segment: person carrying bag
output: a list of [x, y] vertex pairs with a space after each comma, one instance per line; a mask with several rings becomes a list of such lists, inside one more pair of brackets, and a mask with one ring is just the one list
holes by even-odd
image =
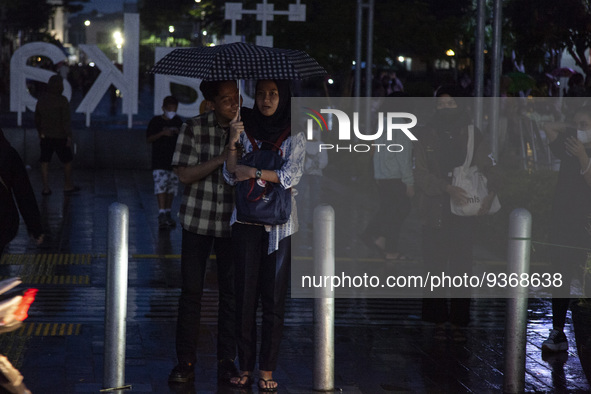
[[452, 179], [452, 186], [461, 187], [465, 192], [466, 197], [459, 201], [456, 199], [450, 199], [451, 212], [456, 215], [461, 216], [475, 216], [483, 214], [493, 214], [499, 211], [501, 207], [498, 197], [495, 193], [488, 212], [481, 212], [481, 205], [485, 198], [489, 197], [489, 193], [486, 176], [480, 171], [476, 165], [471, 165], [474, 151], [474, 125], [468, 125], [468, 134], [467, 153], [465, 161], [462, 166], [454, 167]]
[[[305, 137], [302, 132], [287, 136], [291, 121], [291, 97], [288, 80], [259, 80], [256, 85], [255, 106], [252, 111], [243, 111], [243, 122], [237, 117], [231, 122], [228, 154], [224, 171], [224, 177], [228, 183], [237, 185], [236, 208], [231, 219], [233, 248], [236, 277], [236, 306], [237, 340], [240, 375], [231, 381], [236, 388], [247, 391], [254, 382], [254, 371], [257, 359], [257, 311], [260, 299], [262, 307], [261, 341], [258, 356], [258, 392], [276, 392], [279, 384], [272, 379], [279, 355], [291, 263], [291, 236], [298, 228], [296, 207], [291, 188], [297, 185], [303, 173], [305, 154]], [[265, 204], [265, 200], [280, 202], [279, 195], [272, 197], [274, 192], [282, 193], [292, 205], [286, 220]], [[264, 166], [262, 157], [271, 158], [270, 169]], [[254, 210], [243, 209], [252, 202]]]
[[[268, 225], [277, 225], [287, 223], [291, 214], [291, 188], [285, 188], [279, 183], [274, 183], [255, 178], [251, 178], [237, 183], [236, 188], [236, 200], [237, 220], [241, 222]], [[240, 164], [262, 170], [280, 170], [285, 162], [283, 152], [280, 147], [291, 133], [291, 127], [287, 127], [279, 137], [277, 141], [262, 145], [270, 145], [271, 149], [260, 149], [252, 135], [246, 134], [254, 150], [238, 160]]]

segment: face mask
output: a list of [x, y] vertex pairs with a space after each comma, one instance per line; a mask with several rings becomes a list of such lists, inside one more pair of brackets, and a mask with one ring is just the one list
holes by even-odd
[[173, 119], [175, 117], [176, 113], [177, 112], [164, 111], [164, 113], [165, 117], [169, 119]]
[[591, 130], [583, 131], [585, 130], [577, 130], [577, 139], [579, 139], [583, 144], [590, 143], [591, 141]]

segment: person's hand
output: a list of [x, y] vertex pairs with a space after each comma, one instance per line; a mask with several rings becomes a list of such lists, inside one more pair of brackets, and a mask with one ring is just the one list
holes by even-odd
[[584, 144], [576, 138], [572, 137], [568, 137], [566, 140], [565, 145], [566, 150], [568, 153], [582, 161], [586, 161], [588, 158], [586, 153]]
[[451, 185], [448, 185], [446, 189], [446, 190], [450, 196], [450, 197], [456, 206], [462, 206], [466, 204], [469, 197], [469, 196], [465, 190], [460, 187]]
[[494, 193], [489, 193], [483, 200], [481, 203], [479, 211], [477, 213], [478, 216], [486, 215], [490, 211], [495, 195]]
[[235, 147], [235, 144], [240, 140], [240, 134], [245, 131], [244, 124], [240, 119], [240, 111], [237, 111], [235, 116], [230, 123], [230, 132], [229, 143], [230, 147]]
[[39, 246], [44, 242], [44, 234], [39, 235], [37, 238], [34, 238], [35, 242], [36, 245]]
[[253, 178], [254, 178], [254, 174], [256, 170], [252, 167], [247, 166], [243, 165], [236, 165], [236, 168], [234, 174], [238, 182], [239, 181], [247, 180]]
[[164, 127], [161, 133], [161, 135], [168, 137], [172, 136], [173, 134], [173, 129], [169, 127]]

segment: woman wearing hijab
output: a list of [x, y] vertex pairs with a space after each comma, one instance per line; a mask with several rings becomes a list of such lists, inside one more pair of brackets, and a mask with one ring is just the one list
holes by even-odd
[[[471, 121], [468, 111], [461, 106], [462, 102], [456, 98], [463, 95], [459, 89], [451, 86], [440, 88], [437, 93], [437, 112], [418, 139], [415, 149], [415, 181], [419, 197], [419, 210], [422, 221], [422, 252], [425, 269], [431, 272], [444, 272], [450, 276], [470, 274], [472, 269], [473, 255], [473, 238], [476, 216], [457, 216], [451, 212], [450, 199], [460, 205], [466, 198], [466, 191], [452, 184], [453, 169], [463, 164], [466, 158], [469, 126]], [[451, 339], [455, 342], [465, 342], [466, 338], [463, 329], [470, 322], [470, 303], [469, 292], [465, 294], [456, 289], [455, 298], [448, 300], [444, 298], [427, 298], [423, 300], [423, 320], [436, 324], [434, 339], [445, 340], [447, 336], [445, 324], [451, 324]], [[475, 165], [488, 179], [489, 195], [482, 201], [478, 215], [488, 214], [495, 195], [495, 179], [491, 170], [494, 163], [489, 147], [484, 138], [478, 130], [474, 130], [474, 152], [471, 165]]]
[[[256, 314], [259, 297], [262, 302], [262, 327], [259, 360], [259, 373], [258, 387], [260, 391], [271, 392], [277, 391], [277, 384], [273, 379], [272, 374], [276, 367], [283, 327], [285, 300], [290, 272], [291, 256], [290, 236], [297, 231], [297, 214], [292, 193], [292, 212], [287, 222], [279, 225], [264, 225], [240, 222], [235, 209], [231, 221], [235, 260], [236, 284], [237, 338], [240, 375], [231, 381], [239, 388], [248, 388], [254, 381], [253, 374], [256, 358], [257, 327]], [[236, 118], [231, 123], [228, 154], [224, 175], [230, 184], [251, 179], [278, 184], [287, 189], [296, 185], [302, 175], [305, 153], [305, 139], [303, 133], [288, 136], [281, 144], [280, 151], [285, 161], [279, 170], [262, 170], [237, 163], [239, 154], [246, 154], [253, 151], [253, 146], [247, 134], [251, 135], [260, 149], [270, 149], [291, 124], [291, 96], [288, 81], [272, 80], [261, 80], [256, 83], [255, 105], [252, 111], [243, 111], [243, 122]]]

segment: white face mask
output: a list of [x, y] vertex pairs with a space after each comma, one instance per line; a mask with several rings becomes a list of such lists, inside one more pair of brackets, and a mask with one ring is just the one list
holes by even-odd
[[590, 143], [591, 141], [591, 130], [577, 130], [577, 139], [579, 139], [583, 144]]
[[177, 112], [164, 111], [164, 113], [165, 117], [169, 119], [173, 119], [175, 117], [176, 113]]

